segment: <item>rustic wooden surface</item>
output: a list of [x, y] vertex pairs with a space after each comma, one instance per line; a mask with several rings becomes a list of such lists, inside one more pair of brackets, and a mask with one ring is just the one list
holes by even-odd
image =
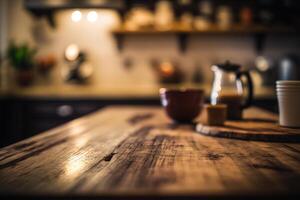
[[[162, 196], [217, 197], [285, 195], [299, 195], [300, 181], [300, 143], [271, 143], [236, 140], [204, 136], [194, 131], [195, 126], [172, 124], [165, 116], [160, 108], [152, 107], [110, 107], [29, 139], [4, 148], [0, 149], [0, 195], [18, 195], [85, 196], [102, 197], [125, 196], [129, 197], [140, 196]], [[251, 118], [258, 117], [267, 119], [275, 116], [252, 107], [245, 115]]]
[[245, 120], [237, 121], [228, 121], [222, 126], [212, 126], [206, 125], [206, 121], [204, 116], [197, 125], [196, 129], [199, 133], [210, 136], [236, 139], [249, 140], [259, 141], [276, 142], [300, 142], [300, 129], [291, 128], [283, 127], [279, 126], [278, 121], [278, 117], [271, 115], [272, 116], [259, 117], [253, 118], [249, 117]]

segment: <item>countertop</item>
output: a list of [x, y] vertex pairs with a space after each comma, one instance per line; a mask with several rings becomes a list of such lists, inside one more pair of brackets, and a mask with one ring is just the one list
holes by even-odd
[[[111, 85], [109, 86], [96, 86], [74, 85], [67, 85], [39, 86], [21, 87], [8, 90], [0, 90], [0, 96], [32, 97], [33, 98], [50, 98], [48, 97], [57, 98], [88, 98], [119, 99], [124, 98], [122, 99], [130, 98], [134, 99], [143, 98], [158, 98], [158, 94], [159, 88], [163, 87], [172, 88], [197, 88], [205, 90], [206, 95], [209, 96], [211, 89], [211, 85], [203, 85], [186, 84], [182, 85], [173, 85], [151, 86], [141, 86], [137, 85], [130, 87], [129, 86], [119, 87]], [[263, 98], [271, 99], [275, 99], [275, 89], [272, 87], [255, 87], [254, 93], [255, 99], [265, 99]]]
[[[40, 197], [76, 197], [93, 198], [104, 197], [108, 198], [121, 197], [142, 199], [146, 198], [171, 197], [186, 199], [186, 197], [195, 197], [199, 199], [214, 199], [255, 197], [281, 197], [285, 199], [294, 195], [299, 196], [300, 180], [300, 143], [272, 143], [236, 140], [204, 136], [195, 132], [192, 125], [175, 125], [165, 115], [161, 108], [155, 107], [109, 107], [28, 139], [4, 148], [0, 149], [0, 195], [14, 197], [20, 195]], [[277, 115], [255, 108], [251, 108], [245, 111], [245, 118], [276, 119]]]

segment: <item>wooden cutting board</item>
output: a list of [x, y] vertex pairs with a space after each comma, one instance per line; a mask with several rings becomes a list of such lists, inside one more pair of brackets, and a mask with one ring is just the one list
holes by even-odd
[[[207, 125], [203, 122], [198, 123], [196, 127], [197, 132], [201, 133], [201, 134], [210, 136], [228, 138], [246, 140], [260, 141], [279, 142], [300, 142], [300, 129], [288, 128], [279, 126], [277, 118], [271, 118], [264, 116], [258, 116], [254, 118], [252, 117], [247, 117], [243, 120], [239, 121], [226, 121], [225, 126], [211, 126]], [[205, 121], [204, 119], [200, 121]]]

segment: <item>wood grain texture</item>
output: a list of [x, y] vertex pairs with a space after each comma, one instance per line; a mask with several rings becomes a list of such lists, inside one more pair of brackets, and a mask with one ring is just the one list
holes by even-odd
[[205, 114], [202, 118], [196, 127], [198, 133], [210, 136], [228, 138], [246, 140], [262, 141], [273, 142], [300, 142], [300, 129], [291, 128], [283, 127], [279, 126], [277, 117], [270, 113], [265, 112], [263, 115], [258, 111], [257, 114], [249, 117], [249, 116], [240, 121], [228, 121], [222, 126], [210, 126], [205, 124]]
[[[299, 195], [300, 181], [300, 143], [276, 143], [256, 142], [209, 137], [196, 133], [193, 125], [180, 125], [171, 123], [160, 108], [152, 107], [110, 107], [29, 139], [7, 147], [0, 149], [0, 195], [38, 195], [65, 196], [120, 197], [153, 196], [158, 197], [173, 196], [204, 197], [230, 197], [243, 196], [251, 197], [274, 195], [281, 196]], [[249, 109], [246, 114], [249, 117], [270, 117], [270, 114], [257, 109]]]

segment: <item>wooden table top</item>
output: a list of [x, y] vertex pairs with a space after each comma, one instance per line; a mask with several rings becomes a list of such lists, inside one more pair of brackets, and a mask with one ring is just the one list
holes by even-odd
[[[78, 196], [91, 197], [141, 197], [204, 197], [245, 197], [299, 195], [300, 183], [300, 143], [276, 143], [245, 141], [205, 136], [195, 132], [193, 125], [180, 125], [172, 124], [159, 107], [123, 107], [109, 107], [56, 128], [10, 146], [0, 149], [0, 195], [20, 195], [74, 197]], [[273, 114], [254, 108], [246, 110], [246, 117], [277, 118]]]

